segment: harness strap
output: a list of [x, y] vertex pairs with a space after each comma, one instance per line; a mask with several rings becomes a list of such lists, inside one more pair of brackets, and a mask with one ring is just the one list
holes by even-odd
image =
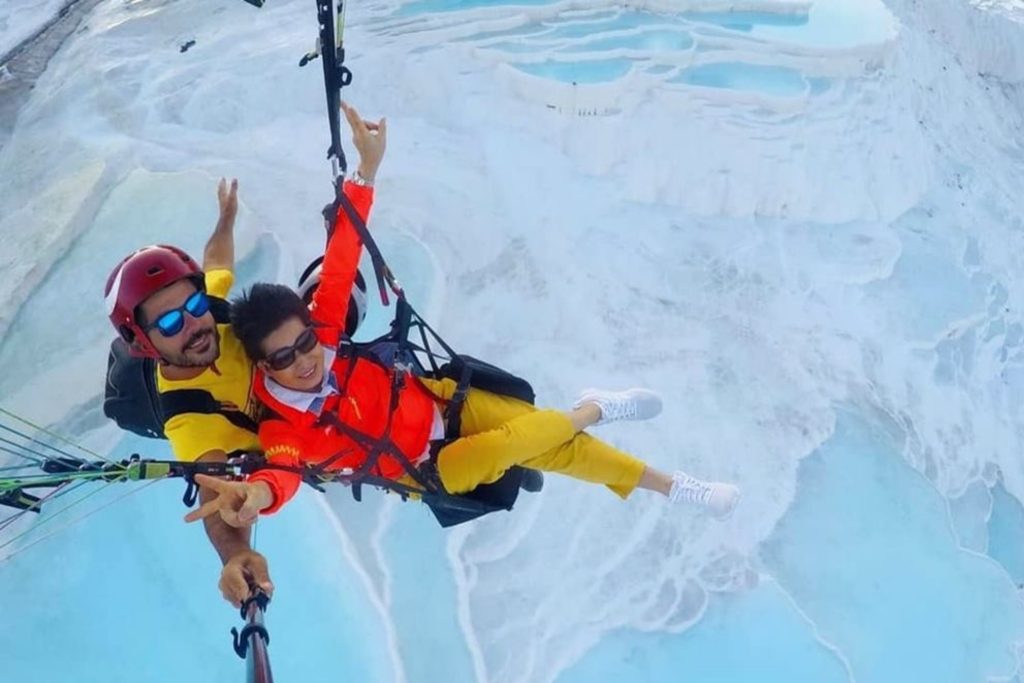
[[[385, 437], [378, 438], [361, 431], [342, 421], [331, 412], [325, 411], [320, 418], [353, 440], [368, 451], [366, 459], [361, 466], [346, 478], [354, 483], [375, 475], [372, 473], [382, 455], [387, 454], [400, 463], [406, 472], [423, 490], [432, 491], [430, 484], [420, 471], [397, 446], [390, 437], [393, 416], [397, 411], [400, 390], [404, 385], [404, 373], [395, 370], [391, 388], [388, 417], [384, 430]], [[328, 468], [348, 452], [343, 451], [319, 463], [313, 467], [310, 473], [312, 477], [323, 476], [328, 472]]]
[[445, 412], [446, 429], [445, 436], [448, 443], [459, 438], [461, 434], [461, 412], [469, 391], [472, 371], [467, 364], [463, 369], [452, 397], [447, 406]]
[[362, 218], [349, 199], [344, 193], [340, 185], [336, 191], [335, 206], [341, 208], [346, 214], [350, 222], [355, 229], [371, 258], [380, 296], [383, 305], [388, 306], [387, 287], [391, 288], [397, 296], [402, 297], [402, 291], [396, 279]]
[[192, 413], [221, 415], [235, 426], [253, 433], [258, 433], [258, 423], [245, 413], [239, 410], [225, 408], [223, 404], [215, 399], [208, 391], [197, 389], [178, 389], [159, 394], [159, 404], [162, 419], [164, 423], [176, 415]]

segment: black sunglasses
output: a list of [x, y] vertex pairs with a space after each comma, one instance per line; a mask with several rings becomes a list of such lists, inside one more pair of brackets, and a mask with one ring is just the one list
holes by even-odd
[[300, 353], [304, 354], [313, 350], [320, 343], [312, 327], [307, 327], [296, 339], [293, 345], [281, 348], [265, 356], [264, 361], [271, 370], [278, 371], [284, 370], [293, 364]]

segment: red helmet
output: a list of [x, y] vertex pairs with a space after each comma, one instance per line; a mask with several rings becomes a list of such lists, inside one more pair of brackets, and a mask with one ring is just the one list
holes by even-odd
[[107, 280], [104, 295], [107, 312], [114, 327], [136, 355], [159, 358], [160, 354], [136, 320], [135, 313], [137, 307], [151, 295], [176, 281], [187, 278], [193, 279], [198, 289], [205, 289], [203, 273], [198, 264], [185, 252], [175, 247], [162, 245], [155, 245], [139, 249], [121, 261], [113, 270]]

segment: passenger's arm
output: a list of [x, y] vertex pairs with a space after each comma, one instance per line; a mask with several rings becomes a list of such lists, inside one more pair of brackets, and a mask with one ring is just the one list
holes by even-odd
[[[268, 463], [281, 467], [297, 468], [303, 465], [303, 443], [297, 428], [282, 420], [267, 420], [260, 424], [260, 439]], [[261, 514], [272, 514], [276, 512], [294, 497], [302, 482], [301, 475], [296, 471], [267, 468], [256, 471], [248, 477], [247, 482], [251, 484], [259, 484], [266, 487], [270, 496], [270, 503], [261, 509]]]
[[225, 179], [221, 178], [218, 187], [218, 201], [220, 209], [219, 218], [213, 233], [205, 246], [203, 260], [203, 270], [207, 271], [220, 269], [233, 270], [234, 266], [234, 228], [238, 205], [237, 198], [238, 180], [233, 178], [229, 187]]
[[[331, 239], [328, 244], [321, 273], [321, 283], [314, 296], [311, 310], [313, 319], [325, 326], [343, 328], [345, 324], [351, 291], [355, 279], [362, 246], [361, 240], [344, 208], [339, 207], [335, 216]], [[363, 222], [367, 223], [373, 199], [373, 184], [386, 147], [386, 119], [375, 123], [362, 120], [356, 110], [343, 103], [342, 107], [353, 133], [353, 143], [359, 153], [360, 161], [357, 172], [359, 182], [345, 181], [343, 188], [344, 195], [348, 199]]]
[[[310, 311], [315, 322], [328, 327], [344, 328], [352, 289], [355, 280], [362, 249], [362, 242], [343, 207], [339, 207], [336, 213], [334, 227], [326, 249], [319, 285], [314, 294]], [[343, 191], [365, 224], [368, 217], [373, 198], [373, 187], [357, 185], [351, 181], [345, 181]]]
[[[209, 490], [211, 494], [202, 500], [202, 505], [186, 515], [185, 520], [190, 523], [203, 519], [205, 524], [210, 524], [210, 520], [216, 520], [234, 530], [245, 530], [247, 543], [248, 528], [260, 513], [269, 514], [277, 511], [294, 496], [303, 480], [298, 470], [263, 468], [249, 475], [245, 481], [229, 481], [205, 475], [197, 475], [194, 480], [202, 486], [201, 490]], [[264, 421], [260, 427], [260, 438], [268, 464], [288, 468], [299, 468], [303, 461], [302, 456], [304, 449], [300, 430], [279, 419]], [[239, 537], [229, 538], [229, 533], [223, 532], [218, 539], [230, 546]]]

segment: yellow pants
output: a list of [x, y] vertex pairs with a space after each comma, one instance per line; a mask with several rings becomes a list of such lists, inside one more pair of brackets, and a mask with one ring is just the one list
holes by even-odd
[[[585, 433], [577, 433], [568, 417], [560, 411], [538, 409], [526, 402], [480, 390], [469, 389], [461, 414], [461, 437], [441, 450], [438, 455], [438, 472], [445, 487], [451, 493], [464, 493], [480, 485], [496, 481], [511, 467], [517, 465], [543, 471], [556, 472], [586, 481], [603, 484], [625, 499], [638, 484], [645, 467], [643, 462]], [[448, 401], [456, 391], [456, 381], [446, 380], [422, 380], [436, 396]]]

